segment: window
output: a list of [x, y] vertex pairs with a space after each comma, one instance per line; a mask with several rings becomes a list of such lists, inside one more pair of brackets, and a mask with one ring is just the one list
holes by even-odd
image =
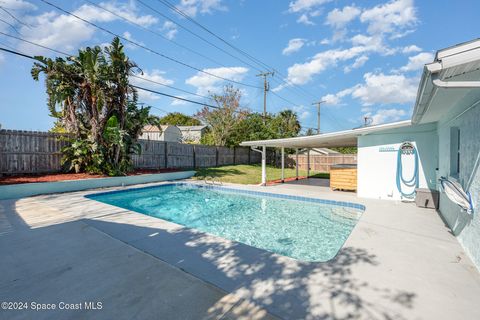
[[458, 177], [460, 172], [460, 129], [457, 127], [451, 127], [450, 130], [450, 175], [456, 177]]

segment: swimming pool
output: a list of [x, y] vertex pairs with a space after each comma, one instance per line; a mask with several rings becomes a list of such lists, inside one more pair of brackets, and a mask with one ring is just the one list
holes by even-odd
[[232, 188], [179, 183], [95, 194], [86, 196], [91, 199], [172, 222], [218, 236], [303, 261], [327, 261], [334, 257], [348, 237], [366, 207], [358, 204], [250, 191]]

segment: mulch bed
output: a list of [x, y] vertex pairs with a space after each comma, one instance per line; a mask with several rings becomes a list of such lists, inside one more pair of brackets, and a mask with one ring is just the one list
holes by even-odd
[[[96, 175], [84, 173], [55, 173], [53, 174], [25, 175], [21, 175], [9, 176], [0, 177], [0, 185], [6, 185], [19, 184], [30, 183], [53, 182], [71, 180], [92, 179], [109, 177], [105, 175]], [[161, 169], [159, 170], [135, 170], [127, 175], [131, 176], [146, 174], [150, 174], [170, 172], [176, 172], [181, 170], [175, 169]]]
[[[267, 181], [267, 186], [270, 185], [281, 184], [282, 182], [282, 180], [280, 179], [276, 180]], [[297, 179], [294, 177], [290, 177], [292, 178], [285, 178], [284, 181], [285, 182], [295, 181]], [[307, 179], [307, 177], [305, 176], [300, 176], [299, 175], [298, 180]]]

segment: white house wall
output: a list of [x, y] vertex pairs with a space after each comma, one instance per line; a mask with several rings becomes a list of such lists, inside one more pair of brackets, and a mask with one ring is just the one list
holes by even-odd
[[[427, 124], [390, 130], [358, 137], [358, 188], [357, 192], [359, 197], [392, 200], [402, 200], [401, 194], [397, 188], [396, 182], [397, 166], [397, 151], [402, 143], [406, 141], [412, 142], [416, 147], [419, 157], [419, 188], [436, 188], [436, 169], [438, 161], [437, 139], [436, 128], [436, 124]], [[411, 177], [413, 172], [413, 161], [410, 163], [404, 163], [404, 177]], [[405, 188], [404, 192], [412, 189]]]

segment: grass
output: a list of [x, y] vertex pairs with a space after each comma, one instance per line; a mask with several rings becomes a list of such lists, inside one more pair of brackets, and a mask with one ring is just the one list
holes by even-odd
[[[218, 181], [229, 183], [248, 184], [257, 184], [261, 183], [261, 165], [255, 164], [253, 165], [235, 165], [198, 169], [194, 179], [202, 180], [209, 176], [213, 176]], [[281, 179], [281, 168], [271, 166], [267, 166], [267, 180], [269, 181]], [[285, 168], [285, 178], [294, 177], [296, 176], [295, 168]], [[319, 173], [311, 172], [311, 177], [320, 178], [329, 178], [329, 173]], [[299, 170], [299, 176], [306, 176], [306, 170]]]

